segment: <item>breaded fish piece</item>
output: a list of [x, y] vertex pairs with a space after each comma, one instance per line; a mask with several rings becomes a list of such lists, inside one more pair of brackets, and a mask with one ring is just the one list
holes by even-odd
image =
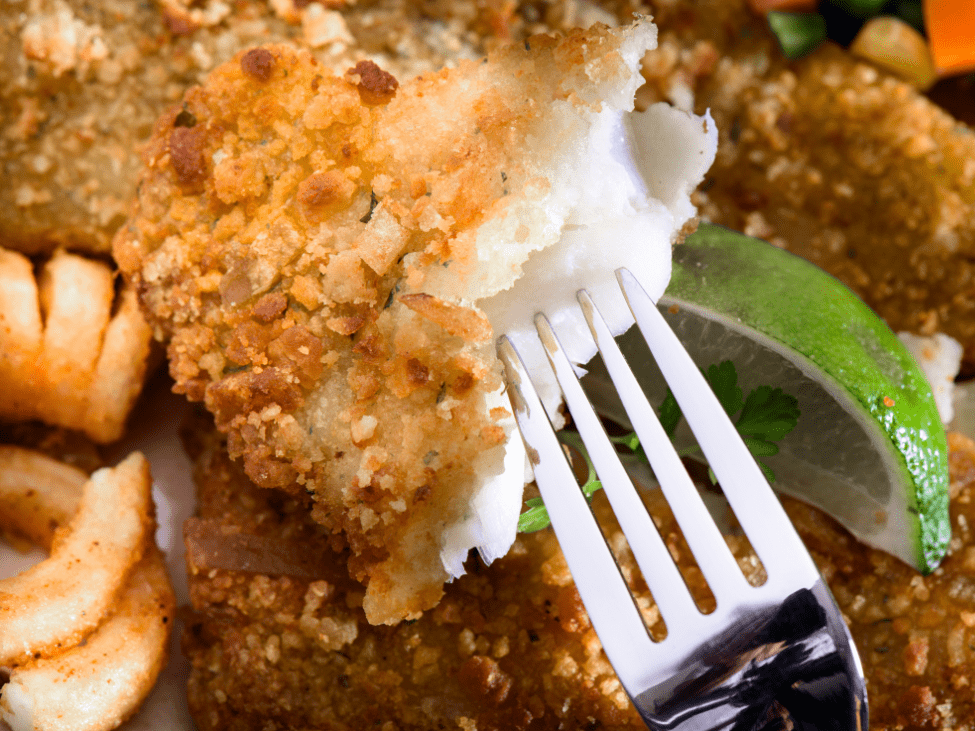
[[895, 329], [922, 334], [947, 333], [962, 343], [967, 371], [975, 360], [975, 133], [906, 84], [858, 60], [832, 45], [791, 66], [772, 60], [768, 71], [753, 58], [724, 59], [700, 86], [695, 104], [712, 109], [722, 140], [701, 201], [702, 214], [713, 221], [782, 246], [824, 268], [852, 288]]
[[491, 33], [486, 11], [474, 12], [443, 2], [418, 4], [401, 0], [347, 4], [342, 0], [320, 3], [255, 0], [185, 2], [178, 0], [131, 2], [127, 0], [15, 0], [0, 3], [0, 164], [4, 183], [0, 188], [0, 244], [31, 254], [51, 251], [60, 246], [88, 252], [108, 253], [112, 235], [125, 219], [141, 168], [140, 147], [149, 137], [156, 119], [209, 71], [239, 51], [272, 39], [307, 47], [324, 64], [335, 64], [342, 70], [367, 57], [380, 59], [397, 73], [413, 74], [441, 67], [448, 59], [481, 54], [481, 41]]
[[[372, 622], [394, 622], [432, 607], [474, 546], [489, 563], [512, 544], [524, 481], [524, 453], [504, 397], [494, 335], [533, 332], [532, 314], [543, 301], [572, 357], [584, 364], [596, 348], [559, 309], [578, 311], [573, 292], [588, 285], [616, 332], [629, 323], [612, 270], [628, 264], [651, 292], [661, 293], [669, 277], [671, 245], [694, 214], [688, 198], [712, 158], [717, 138], [708, 122], [661, 105], [630, 121], [639, 60], [656, 38], [652, 23], [640, 20], [619, 32], [600, 26], [559, 37], [542, 36], [404, 83], [372, 62], [362, 62], [335, 77], [311, 56], [281, 45], [252, 49], [220, 68], [159, 121], [147, 150], [137, 212], [115, 241], [115, 258], [137, 287], [149, 319], [165, 339], [177, 390], [205, 403], [250, 476], [258, 485], [312, 493], [317, 520], [350, 543], [353, 575], [367, 584], [366, 612]], [[548, 405], [554, 410], [558, 392], [550, 385]]]
[[214, 33], [194, 56], [190, 40], [172, 36], [156, 2], [29, 0], [0, 6], [0, 60], [0, 157], [5, 181], [0, 190], [0, 242], [27, 253], [49, 252], [59, 246], [100, 253], [109, 252], [112, 233], [125, 220], [141, 164], [136, 147], [148, 137], [155, 119], [195, 80], [208, 56], [223, 60], [255, 38], [224, 33], [231, 46], [221, 58]]
[[[185, 526], [193, 614], [182, 645], [193, 666], [189, 684], [189, 705], [200, 729], [320, 729], [358, 729], [391, 721], [398, 729], [643, 728], [605, 658], [551, 531], [520, 535], [511, 553], [488, 567], [481, 566], [448, 586], [441, 604], [416, 622], [395, 627], [369, 626], [361, 609], [362, 588], [344, 574], [345, 556], [331, 553], [326, 533], [308, 516], [308, 499], [256, 489], [212, 440], [197, 464], [199, 515]], [[963, 731], [975, 716], [975, 691], [970, 681], [975, 667], [975, 595], [971, 578], [975, 556], [975, 443], [954, 433], [950, 439], [953, 544], [947, 559], [933, 575], [926, 577], [888, 555], [858, 543], [834, 521], [810, 506], [785, 498], [786, 507], [847, 618], [867, 675], [872, 731], [920, 730]], [[700, 575], [676, 540], [678, 530], [656, 490], [645, 497], [694, 592]], [[760, 582], [762, 571], [739, 538], [727, 538], [747, 577]], [[641, 579], [635, 579], [638, 601], [655, 632], [659, 617]], [[639, 574], [630, 555], [623, 551], [624, 574]], [[622, 536], [612, 527], [607, 540], [615, 547]], [[597, 513], [606, 518], [606, 502], [596, 499]]]
[[476, 729], [643, 728], [593, 633], [551, 530], [520, 537], [510, 553], [487, 568], [474, 557], [470, 573], [448, 585], [442, 602], [418, 620], [393, 627], [369, 625], [362, 609], [362, 587], [347, 575], [345, 554], [331, 552], [327, 533], [309, 516], [308, 499], [255, 488], [217, 443], [197, 461], [199, 513], [185, 528], [192, 609], [183, 639], [183, 651], [193, 665], [187, 693], [191, 712], [201, 731], [263, 728], [354, 730], [391, 723], [398, 729]]

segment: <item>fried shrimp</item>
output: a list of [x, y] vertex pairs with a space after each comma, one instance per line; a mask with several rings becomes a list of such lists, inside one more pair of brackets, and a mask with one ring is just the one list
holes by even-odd
[[[350, 544], [352, 574], [367, 584], [366, 614], [375, 623], [413, 617], [438, 602], [445, 579], [461, 574], [468, 549], [477, 547], [488, 562], [503, 554], [513, 541], [524, 481], [524, 456], [504, 399], [492, 335], [526, 333], [539, 300], [562, 315], [577, 288], [592, 285], [596, 298], [617, 297], [606, 312], [626, 312], [611, 272], [616, 266], [636, 266], [646, 286], [660, 293], [669, 277], [670, 247], [694, 213], [688, 197], [713, 156], [714, 134], [707, 121], [660, 105], [630, 122], [639, 60], [655, 40], [653, 24], [642, 20], [619, 32], [599, 27], [558, 39], [541, 35], [488, 57], [403, 83], [369, 61], [335, 77], [310, 56], [280, 45], [254, 49], [221, 68], [159, 121], [147, 150], [138, 211], [115, 240], [114, 255], [139, 290], [145, 310], [167, 346], [177, 390], [205, 403], [256, 484], [313, 494], [316, 519]], [[560, 326], [578, 363], [592, 357], [568, 317]], [[557, 390], [551, 387], [547, 404], [555, 411]], [[610, 326], [620, 331], [628, 325], [622, 315]]]

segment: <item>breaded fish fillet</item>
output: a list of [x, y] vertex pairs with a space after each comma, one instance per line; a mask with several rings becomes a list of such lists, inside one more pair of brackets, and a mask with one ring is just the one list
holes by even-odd
[[[361, 585], [347, 577], [345, 555], [331, 552], [321, 526], [310, 519], [306, 500], [255, 488], [216, 443], [197, 462], [199, 514], [186, 525], [192, 613], [183, 640], [183, 650], [193, 665], [187, 693], [192, 714], [201, 731], [248, 729], [360, 729], [389, 724], [398, 729], [476, 729], [643, 728], [593, 633], [551, 530], [520, 537], [510, 553], [487, 568], [473, 557], [471, 572], [449, 585], [442, 603], [415, 622], [391, 627], [369, 625], [363, 613]], [[260, 562], [241, 564], [247, 555], [264, 557]]]
[[[253, 35], [200, 31], [194, 40], [199, 46], [195, 55], [192, 41], [170, 34], [162, 10], [155, 2], [27, 0], [0, 5], [0, 60], [0, 157], [5, 185], [0, 186], [0, 238], [6, 246], [30, 253], [49, 252], [59, 245], [101, 254], [110, 250], [111, 235], [125, 219], [141, 164], [136, 147], [149, 136], [154, 121], [213, 60], [223, 61], [246, 44], [257, 42]], [[240, 14], [253, 16], [258, 4], [238, 6]], [[272, 17], [264, 19], [285, 29], [287, 24]], [[224, 51], [218, 39], [230, 45]], [[269, 14], [262, 8], [257, 16]]]
[[[200, 729], [357, 729], [389, 722], [399, 729], [643, 728], [600, 649], [551, 530], [520, 536], [511, 553], [488, 567], [481, 567], [448, 586], [441, 604], [416, 622], [392, 628], [369, 626], [361, 609], [362, 588], [345, 575], [344, 556], [330, 553], [327, 537], [308, 514], [307, 500], [256, 489], [212, 440], [196, 466], [200, 513], [186, 528], [193, 614], [182, 645], [192, 664], [188, 701]], [[859, 544], [832, 520], [809, 506], [786, 498], [786, 508], [822, 571], [850, 624], [867, 676], [872, 731], [964, 731], [975, 716], [975, 649], [975, 592], [971, 578], [975, 549], [975, 442], [953, 434], [950, 441], [953, 543], [947, 560], [927, 578], [892, 557]], [[676, 526], [656, 490], [646, 498], [694, 591], [698, 576], [687, 553], [680, 553]], [[747, 576], [760, 581], [761, 569], [738, 538], [727, 538]], [[656, 631], [656, 609], [638, 577], [639, 602]], [[624, 573], [639, 572], [624, 550]], [[622, 536], [612, 528], [608, 541], [616, 546]], [[606, 504], [597, 499], [597, 512], [606, 515]]]
[[773, 242], [806, 258], [843, 280], [895, 329], [924, 334], [945, 333], [962, 342], [967, 371], [975, 362], [975, 133], [906, 84], [862, 62], [832, 45], [793, 65], [773, 62], [767, 71], [750, 58], [723, 60], [700, 86], [695, 104], [712, 109], [721, 134], [720, 149], [701, 203], [703, 215], [716, 222]]
[[[525, 353], [544, 363], [542, 349], [527, 336], [536, 307], [558, 315], [556, 327], [576, 361], [586, 363], [596, 348], [580, 338], [573, 292], [588, 285], [617, 332], [629, 323], [612, 270], [628, 264], [652, 292], [661, 293], [669, 277], [671, 245], [694, 213], [688, 197], [713, 157], [716, 135], [706, 121], [661, 105], [630, 118], [640, 59], [656, 38], [652, 23], [639, 21], [617, 32], [600, 26], [558, 38], [541, 36], [403, 84], [372, 62], [362, 62], [335, 77], [311, 56], [281, 45], [255, 49], [220, 68], [159, 121], [148, 147], [137, 212], [115, 241], [115, 259], [137, 285], [147, 314], [169, 346], [170, 367], [179, 391], [206, 403], [250, 477], [261, 486], [307, 491], [315, 497], [315, 518], [350, 544], [353, 575], [368, 584], [365, 606], [371, 622], [394, 622], [435, 605], [447, 577], [461, 574], [468, 550], [476, 546], [488, 562], [505, 552], [513, 540], [524, 482], [524, 453], [508, 411], [493, 340], [497, 333], [524, 334]], [[558, 393], [549, 385], [548, 406], [555, 410]]]
[[4, 184], [0, 188], [0, 243], [27, 253], [51, 252], [59, 245], [90, 252], [109, 252], [112, 234], [125, 219], [141, 167], [139, 148], [150, 136], [154, 121], [193, 84], [241, 50], [272, 39], [298, 44], [314, 53], [321, 62], [343, 70], [366, 57], [377, 58], [398, 74], [412, 74], [439, 68], [448, 60], [482, 53], [482, 40], [491, 37], [490, 13], [461, 3], [431, 2], [421, 5], [403, 0], [360, 1], [350, 7], [342, 0], [320, 3], [255, 0], [188, 2], [181, 0], [12, 0], [0, 4], [0, 163]]
[[952, 539], [947, 557], [933, 574], [925, 577], [890, 555], [859, 544], [834, 521], [812, 507], [793, 500], [784, 501], [788, 513], [835, 596], [855, 640], [867, 681], [872, 731], [920, 731], [928, 728], [943, 731], [969, 731], [975, 714], [975, 583], [972, 579], [975, 562], [975, 442], [959, 433], [948, 433]]
[[654, 3], [654, 19], [660, 29], [659, 47], [643, 70], [648, 82], [637, 95], [642, 105], [663, 99], [700, 113], [709, 109], [719, 129], [719, 153], [696, 200], [704, 218], [773, 242], [814, 262], [850, 286], [895, 329], [926, 335], [943, 332], [963, 343], [965, 373], [975, 373], [975, 132], [908, 84], [829, 43], [799, 62], [785, 59], [765, 20], [751, 12], [745, 0], [698, 0], [692, 3]]

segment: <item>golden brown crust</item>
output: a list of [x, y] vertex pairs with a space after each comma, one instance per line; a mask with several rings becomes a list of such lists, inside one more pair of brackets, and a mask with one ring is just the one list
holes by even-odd
[[244, 53], [240, 58], [241, 69], [246, 74], [260, 81], [265, 81], [269, 80], [273, 71], [275, 63], [274, 57], [268, 50], [261, 48], [255, 48]]
[[356, 84], [364, 104], [380, 104], [388, 102], [395, 93], [399, 85], [395, 77], [390, 73], [382, 69], [372, 61], [366, 60], [358, 63], [346, 72], [350, 79], [357, 79]]
[[975, 501], [975, 442], [957, 433], [949, 434], [951, 485], [951, 518], [953, 537], [948, 557], [931, 576], [923, 576], [889, 555], [862, 546], [828, 517], [803, 504], [788, 500], [786, 507], [842, 609], [856, 643], [867, 680], [872, 731], [920, 730], [963, 731], [975, 716], [975, 693], [971, 684], [975, 663], [971, 642], [975, 628], [975, 593], [970, 590], [972, 568], [975, 563]]
[[[462, 294], [478, 266], [477, 229], [549, 185], [521, 150], [547, 105], [599, 106], [581, 101], [566, 78], [589, 73], [578, 89], [588, 89], [596, 78], [625, 83], [620, 48], [626, 35], [599, 27], [498, 50], [485, 64], [461, 61], [457, 68], [415, 77], [402, 85], [373, 63], [359, 64], [342, 76], [332, 74], [310, 54], [279, 44], [245, 52], [219, 68], [160, 119], [144, 153], [146, 165], [135, 215], [116, 237], [114, 252], [124, 272], [134, 281], [151, 322], [166, 338], [175, 389], [205, 403], [250, 476], [261, 486], [313, 493], [316, 517], [351, 543], [353, 572], [368, 584], [367, 607], [372, 620], [392, 622], [433, 606], [447, 577], [440, 555], [444, 530], [462, 520], [493, 448], [499, 465], [505, 410], [495, 408], [501, 383], [490, 323]], [[449, 279], [448, 294], [432, 295], [428, 288]], [[456, 108], [457, 114], [445, 119], [443, 109]]]
[[0, 190], [0, 237], [6, 246], [31, 253], [49, 252], [58, 246], [107, 254], [113, 232], [125, 220], [141, 164], [138, 150], [159, 114], [176, 100], [184, 87], [196, 81], [212, 64], [223, 60], [239, 48], [254, 43], [254, 25], [262, 24], [283, 38], [296, 32], [269, 12], [263, 3], [237, 3], [234, 16], [186, 28], [184, 38], [174, 38], [167, 28], [166, 15], [155, 3], [133, 3], [122, 0], [99, 0], [83, 3], [54, 0], [29, 0], [0, 7], [0, 53], [4, 70], [0, 83], [0, 156], [5, 170], [5, 184]]
[[[381, 596], [390, 580], [380, 568], [405, 527], [415, 493], [422, 488], [447, 520], [461, 507], [448, 502], [458, 483], [471, 480], [466, 450], [484, 448], [479, 395], [496, 384], [458, 338], [445, 344], [436, 324], [412, 327], [417, 318], [390, 298], [405, 273], [401, 255], [426, 245], [432, 236], [420, 231], [395, 193], [402, 185], [391, 176], [371, 182], [387, 158], [370, 151], [378, 120], [361, 98], [360, 79], [333, 77], [310, 56], [280, 46], [263, 49], [259, 78], [252, 72], [253, 50], [216, 72], [207, 86], [190, 91], [183, 106], [162, 119], [146, 152], [151, 171], [142, 187], [143, 213], [116, 242], [118, 261], [136, 263], [131, 269], [155, 322], [173, 334], [169, 352], [177, 389], [205, 402], [254, 481], [263, 486], [314, 492], [320, 501], [316, 516], [352, 543], [357, 577], [378, 581], [372, 591]], [[437, 588], [445, 578], [435, 540], [420, 560], [417, 574]], [[465, 407], [455, 399], [438, 413], [437, 402], [465, 372], [478, 389]], [[439, 599], [439, 590], [415, 588], [416, 598], [396, 611], [414, 615]], [[444, 447], [444, 416], [469, 434]], [[285, 123], [298, 131], [289, 146], [277, 133]], [[192, 114], [193, 127], [174, 126], [182, 113]], [[175, 233], [182, 237], [176, 252], [164, 242]], [[383, 184], [384, 204], [377, 206], [375, 188]], [[399, 246], [390, 250], [388, 233], [398, 235]]]
[[963, 370], [970, 374], [975, 368], [975, 299], [971, 297], [972, 255], [975, 250], [974, 120], [955, 84], [944, 84], [937, 97], [952, 87], [958, 119], [902, 81], [829, 44], [797, 63], [785, 60], [765, 20], [749, 12], [743, 0], [711, 1], [657, 6], [654, 16], [661, 31], [658, 49], [643, 60], [647, 83], [637, 94], [639, 107], [661, 100], [690, 104], [699, 114], [710, 108], [720, 134], [718, 155], [696, 199], [702, 217], [770, 241], [815, 262], [852, 288], [894, 328], [922, 334], [946, 333], [961, 341], [965, 349]]
[[788, 67], [769, 50], [769, 70], [756, 74], [754, 59], [724, 60], [702, 85], [696, 101], [700, 108], [710, 107], [720, 131], [719, 151], [700, 205], [703, 217], [775, 243], [816, 263], [848, 284], [895, 329], [924, 334], [943, 332], [961, 341], [968, 370], [975, 361], [975, 302], [969, 285], [975, 274], [975, 133], [906, 84], [858, 60], [831, 45]]
[[24, 0], [0, 5], [0, 154], [5, 182], [0, 188], [0, 240], [5, 246], [29, 253], [49, 253], [59, 246], [90, 252], [108, 253], [113, 232], [125, 221], [141, 167], [140, 150], [159, 115], [179, 99], [183, 91], [239, 51], [273, 39], [306, 47], [341, 74], [367, 57], [396, 65], [395, 73], [411, 75], [442, 66], [450, 57], [478, 55], [493, 33], [483, 18], [494, 11], [448, 0], [416, 3], [411, 0], [369, 0], [351, 3], [338, 0], [310, 3], [305, 0], [268, 0], [131, 2], [127, 0]]
[[[473, 558], [468, 575], [448, 585], [443, 602], [415, 622], [390, 627], [369, 625], [362, 610], [362, 588], [345, 573], [346, 555], [332, 553], [327, 535], [308, 515], [307, 500], [256, 490], [213, 442], [197, 464], [201, 520], [208, 522], [216, 543], [223, 533], [275, 545], [278, 555], [292, 555], [291, 564], [275, 574], [234, 570], [224, 553], [219, 564], [190, 565], [190, 589], [193, 610], [182, 645], [192, 664], [188, 695], [193, 716], [201, 729], [247, 729], [273, 722], [275, 728], [360, 729], [374, 723], [394, 722], [399, 729], [553, 729], [561, 727], [641, 728], [599, 646], [565, 570], [554, 536], [547, 532], [521, 538], [512, 554], [487, 568]], [[307, 556], [313, 556], [316, 576], [305, 576]]]
[[[316, 552], [323, 576], [303, 577], [303, 563], [271, 575], [234, 570], [230, 563], [194, 567], [189, 578], [195, 615], [183, 641], [193, 666], [189, 689], [190, 706], [200, 729], [248, 728], [272, 718], [279, 728], [357, 729], [376, 720], [393, 721], [401, 729], [464, 728], [463, 716], [479, 728], [642, 728], [604, 657], [551, 531], [520, 536], [513, 552], [488, 568], [481, 566], [448, 587], [440, 605], [414, 623], [393, 628], [368, 626], [360, 609], [361, 590], [344, 575], [343, 560], [329, 560], [328, 539], [307, 515], [306, 501], [274, 497], [253, 488], [211, 441], [210, 451], [198, 464], [201, 518], [234, 532], [275, 545], [279, 554]], [[849, 624], [867, 675], [872, 731], [964, 731], [975, 714], [975, 693], [971, 684], [975, 655], [970, 645], [975, 628], [975, 597], [970, 579], [975, 552], [975, 441], [952, 433], [950, 447], [953, 541], [949, 556], [933, 575], [926, 577], [888, 555], [859, 544], [832, 519], [792, 499], [785, 506], [833, 591]], [[700, 606], [714, 605], [657, 491], [646, 499]], [[760, 582], [762, 570], [740, 537], [727, 540], [748, 578]], [[660, 629], [659, 616], [640, 579], [636, 579], [638, 602], [654, 633]], [[631, 556], [623, 552], [624, 574], [637, 573]], [[619, 545], [618, 529], [610, 523], [609, 543]], [[597, 512], [606, 518], [606, 506], [597, 498]]]

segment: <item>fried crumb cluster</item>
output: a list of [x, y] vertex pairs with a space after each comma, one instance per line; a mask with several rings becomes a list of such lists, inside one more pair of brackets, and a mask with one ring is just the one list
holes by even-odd
[[446, 238], [440, 227], [464, 214], [428, 194], [437, 177], [424, 170], [396, 179], [386, 151], [376, 150], [377, 110], [394, 98], [399, 82], [369, 61], [355, 65], [343, 76], [333, 75], [308, 54], [275, 46], [250, 50], [220, 69], [161, 120], [146, 153], [149, 170], [140, 187], [140, 211], [115, 243], [116, 259], [140, 286], [143, 304], [169, 345], [170, 367], [177, 390], [206, 403], [252, 479], [262, 486], [309, 491], [317, 496], [316, 518], [352, 546], [352, 569], [357, 578], [375, 580], [374, 593], [391, 594], [377, 567], [420, 577], [401, 593], [415, 594], [403, 614], [414, 614], [436, 602], [445, 577], [436, 542], [408, 537], [408, 516], [415, 523], [450, 521], [460, 506], [449, 501], [458, 484], [471, 485], [474, 456], [504, 439], [484, 407], [484, 394], [499, 388], [498, 375], [486, 370], [480, 347], [491, 330], [476, 312], [418, 294], [397, 299], [408, 273], [402, 259]]
[[[643, 728], [600, 647], [551, 530], [520, 536], [511, 554], [488, 567], [479, 565], [448, 588], [440, 605], [415, 622], [392, 628], [370, 626], [363, 615], [361, 586], [349, 579], [343, 568], [345, 556], [333, 553], [320, 526], [310, 519], [308, 501], [256, 489], [211, 439], [197, 463], [200, 513], [187, 529], [194, 616], [184, 636], [184, 649], [193, 665], [188, 698], [200, 729], [245, 729], [273, 718], [276, 729], [309, 728], [352, 729], [385, 722], [398, 729]], [[970, 577], [975, 546], [975, 442], [954, 433], [950, 438], [953, 544], [943, 565], [927, 578], [886, 554], [858, 543], [838, 524], [814, 508], [786, 498], [785, 507], [835, 595], [857, 645], [867, 678], [872, 731], [971, 731], [975, 712], [973, 634], [975, 630], [975, 591]], [[643, 496], [700, 607], [707, 612], [714, 603], [658, 490]], [[661, 618], [602, 498], [595, 504], [653, 636], [665, 636]], [[744, 539], [731, 535], [727, 542], [749, 582], [762, 583], [765, 571]], [[237, 545], [261, 545], [273, 564], [243, 563], [250, 554]]]
[[[493, 293], [518, 276], [517, 264], [493, 267], [481, 259], [545, 230], [543, 222], [506, 213], [541, 197], [552, 184], [525, 150], [551, 108], [599, 108], [599, 102], [582, 100], [596, 79], [614, 81], [630, 74], [620, 55], [627, 35], [599, 27], [557, 39], [545, 35], [499, 50], [483, 62], [460, 61], [457, 68], [414, 77], [405, 86], [377, 64], [364, 60], [335, 76], [310, 54], [280, 44], [249, 50], [219, 68], [160, 119], [144, 153], [146, 164], [135, 214], [115, 239], [114, 258], [135, 285], [158, 338], [165, 339], [176, 390], [205, 404], [257, 485], [313, 494], [315, 518], [350, 545], [352, 575], [368, 584], [366, 604], [370, 620], [392, 622], [435, 605], [447, 576], [440, 556], [443, 530], [464, 520], [473, 494], [487, 475], [499, 473], [510, 424], [489, 320], [473, 303], [483, 288]], [[497, 229], [481, 234], [481, 224], [499, 222]]]
[[606, 4], [619, 11], [614, 13], [582, 0], [525, 4], [447, 0], [375, 0], [308, 2], [301, 0], [234, 0], [131, 2], [127, 0], [11, 0], [0, 5], [0, 153], [6, 184], [0, 190], [0, 238], [5, 246], [33, 254], [65, 246], [89, 252], [108, 252], [113, 233], [125, 220], [141, 166], [139, 148], [151, 134], [153, 123], [190, 85], [202, 82], [208, 72], [240, 51], [274, 39], [305, 48], [339, 72], [365, 59], [374, 60], [401, 78], [441, 68], [459, 58], [477, 58], [499, 42], [518, 41], [531, 34], [629, 18], [639, 4], [628, 0]]
[[288, 25], [261, 11], [258, 3], [236, 4], [241, 13], [220, 26], [200, 30], [192, 41], [173, 35], [167, 27], [165, 12], [153, 2], [104, 0], [88, 3], [70, 3], [63, 0], [25, 0], [0, 6], [0, 57], [4, 60], [0, 83], [0, 150], [5, 184], [0, 191], [0, 236], [6, 246], [34, 254], [61, 246], [102, 253], [109, 251], [112, 232], [125, 220], [141, 164], [137, 148], [150, 134], [154, 120], [206, 69], [256, 41], [267, 30], [286, 33]]

